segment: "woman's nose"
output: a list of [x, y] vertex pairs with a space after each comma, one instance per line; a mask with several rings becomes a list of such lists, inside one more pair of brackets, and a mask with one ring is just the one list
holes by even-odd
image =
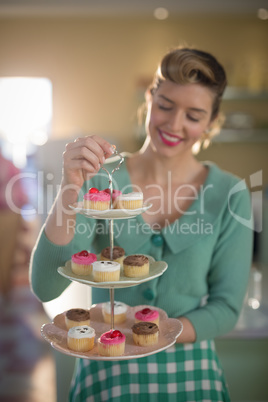
[[181, 131], [183, 127], [184, 117], [183, 111], [174, 111], [174, 113], [170, 116], [169, 125], [170, 129], [175, 133]]

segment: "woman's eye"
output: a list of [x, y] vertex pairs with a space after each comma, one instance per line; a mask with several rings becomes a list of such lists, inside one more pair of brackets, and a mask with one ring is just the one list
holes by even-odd
[[189, 120], [193, 121], [194, 122], [199, 122], [199, 119], [197, 118], [191, 117], [193, 116], [188, 115]]
[[167, 111], [170, 111], [171, 109], [171, 107], [166, 107], [162, 105], [158, 105], [159, 109]]

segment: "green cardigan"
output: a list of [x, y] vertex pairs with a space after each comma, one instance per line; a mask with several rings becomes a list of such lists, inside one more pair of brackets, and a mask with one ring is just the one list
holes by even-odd
[[[123, 247], [127, 255], [141, 253], [153, 256], [157, 260], [165, 260], [169, 267], [162, 276], [137, 286], [115, 290], [115, 300], [124, 302], [131, 306], [143, 304], [161, 307], [171, 317], [185, 316], [191, 321], [196, 331], [197, 341], [214, 338], [227, 332], [233, 328], [239, 316], [247, 286], [252, 254], [252, 231], [250, 227], [251, 209], [249, 191], [245, 189], [244, 182], [234, 176], [219, 169], [215, 164], [207, 163], [209, 172], [205, 183], [184, 215], [158, 232], [145, 223], [141, 215], [135, 218], [114, 221], [114, 244]], [[76, 224], [76, 233], [72, 242], [64, 247], [50, 243], [43, 230], [33, 251], [30, 270], [32, 290], [42, 302], [57, 298], [70, 283], [68, 279], [64, 278], [57, 273], [57, 267], [64, 265], [71, 255], [84, 249], [98, 253], [109, 244], [108, 222], [104, 220], [94, 220], [77, 213]], [[114, 175], [114, 187], [127, 192], [132, 190], [130, 179], [125, 163]], [[103, 189], [108, 187], [108, 177], [101, 171], [90, 182], [86, 182], [81, 192], [80, 199], [90, 186]], [[98, 303], [109, 300], [109, 290], [92, 288], [92, 303]], [[113, 161], [107, 165], [110, 172], [114, 165]]]

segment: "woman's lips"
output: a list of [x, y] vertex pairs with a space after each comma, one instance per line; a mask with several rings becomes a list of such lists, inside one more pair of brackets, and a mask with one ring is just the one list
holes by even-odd
[[165, 144], [172, 147], [177, 145], [184, 140], [183, 139], [183, 138], [167, 133], [163, 131], [159, 130], [159, 134], [162, 141]]

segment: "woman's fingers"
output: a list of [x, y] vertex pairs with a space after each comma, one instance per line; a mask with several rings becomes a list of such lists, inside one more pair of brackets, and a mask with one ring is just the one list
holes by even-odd
[[67, 147], [74, 148], [79, 148], [84, 147], [92, 152], [98, 157], [99, 161], [99, 163], [104, 163], [105, 159], [114, 153], [114, 149], [109, 142], [108, 142], [102, 138], [97, 136], [88, 136], [81, 138], [77, 138], [74, 142], [67, 145]]
[[98, 136], [89, 136], [87, 137], [77, 138], [74, 142], [67, 144], [63, 156], [63, 165], [65, 182], [78, 184], [82, 186], [84, 180], [89, 179], [88, 175], [95, 175], [99, 170], [101, 165], [114, 151], [114, 147], [112, 147], [110, 143]]
[[[74, 160], [75, 161], [80, 161], [80, 163], [83, 161], [87, 162], [87, 164], [91, 165], [95, 170], [99, 170], [101, 162], [100, 163], [100, 158], [93, 152], [85, 146], [80, 147], [71, 148], [66, 152], [65, 157], [65, 161], [66, 165], [71, 165], [69, 166], [70, 168]], [[79, 165], [75, 164], [76, 168], [78, 168], [77, 166]]]

